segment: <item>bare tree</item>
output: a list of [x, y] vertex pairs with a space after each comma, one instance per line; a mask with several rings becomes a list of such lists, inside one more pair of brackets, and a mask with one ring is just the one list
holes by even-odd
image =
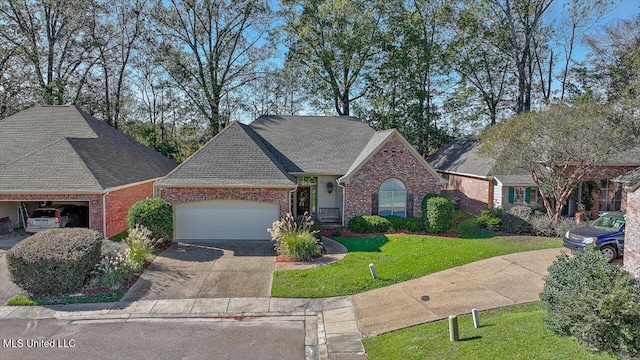
[[19, 53], [27, 64], [35, 71], [39, 100], [47, 104], [62, 104], [75, 101], [80, 95], [88, 75], [96, 59], [92, 42], [91, 31], [93, 18], [91, 15], [96, 5], [93, 0], [59, 0], [55, 1], [33, 0], [8, 0], [0, 4], [0, 18], [7, 26], [0, 28], [3, 37], [19, 48]]
[[231, 0], [216, 1], [198, 0], [177, 1], [179, 0], [164, 1], [158, 0], [152, 12], [152, 18], [161, 36], [159, 48], [163, 57], [163, 65], [174, 81], [208, 122], [210, 135], [214, 135], [224, 127], [229, 120], [224, 111], [224, 98], [244, 87], [256, 77], [256, 66], [271, 55], [265, 39], [272, 20], [272, 14], [268, 1], [252, 0], [235, 1]]
[[531, 80], [532, 70], [532, 51], [534, 36], [536, 32], [542, 24], [543, 16], [555, 0], [488, 0], [492, 11], [499, 21], [504, 19], [507, 30], [509, 47], [508, 52], [515, 62], [516, 71], [518, 82], [515, 111], [518, 115], [531, 110], [531, 90], [532, 84]]

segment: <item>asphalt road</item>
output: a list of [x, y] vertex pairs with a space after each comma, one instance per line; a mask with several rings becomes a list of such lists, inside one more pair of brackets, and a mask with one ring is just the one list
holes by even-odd
[[143, 319], [127, 322], [66, 321], [52, 319], [36, 320], [4, 319], [0, 323], [0, 359], [63, 359], [68, 360], [83, 359], [217, 359], [277, 359], [281, 360], [305, 358], [304, 333], [303, 321], [208, 321], [201, 319]]

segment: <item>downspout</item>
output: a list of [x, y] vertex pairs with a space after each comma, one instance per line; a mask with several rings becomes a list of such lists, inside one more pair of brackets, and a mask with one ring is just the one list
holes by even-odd
[[107, 235], [107, 231], [106, 214], [106, 199], [107, 195], [111, 192], [108, 191], [107, 192], [103, 194], [102, 204], [103, 230], [103, 235], [106, 239]]

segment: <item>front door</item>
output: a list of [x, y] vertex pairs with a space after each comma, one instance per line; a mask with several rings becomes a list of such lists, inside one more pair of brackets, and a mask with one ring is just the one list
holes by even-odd
[[311, 195], [311, 187], [298, 187], [296, 190], [296, 216], [302, 216], [306, 212], [310, 213]]

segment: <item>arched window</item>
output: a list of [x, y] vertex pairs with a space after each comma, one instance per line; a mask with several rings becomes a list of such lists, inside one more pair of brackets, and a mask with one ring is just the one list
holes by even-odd
[[406, 187], [401, 180], [390, 178], [381, 184], [379, 192], [378, 214], [382, 216], [395, 215], [403, 217], [406, 217], [407, 213], [406, 211], [407, 195]]

